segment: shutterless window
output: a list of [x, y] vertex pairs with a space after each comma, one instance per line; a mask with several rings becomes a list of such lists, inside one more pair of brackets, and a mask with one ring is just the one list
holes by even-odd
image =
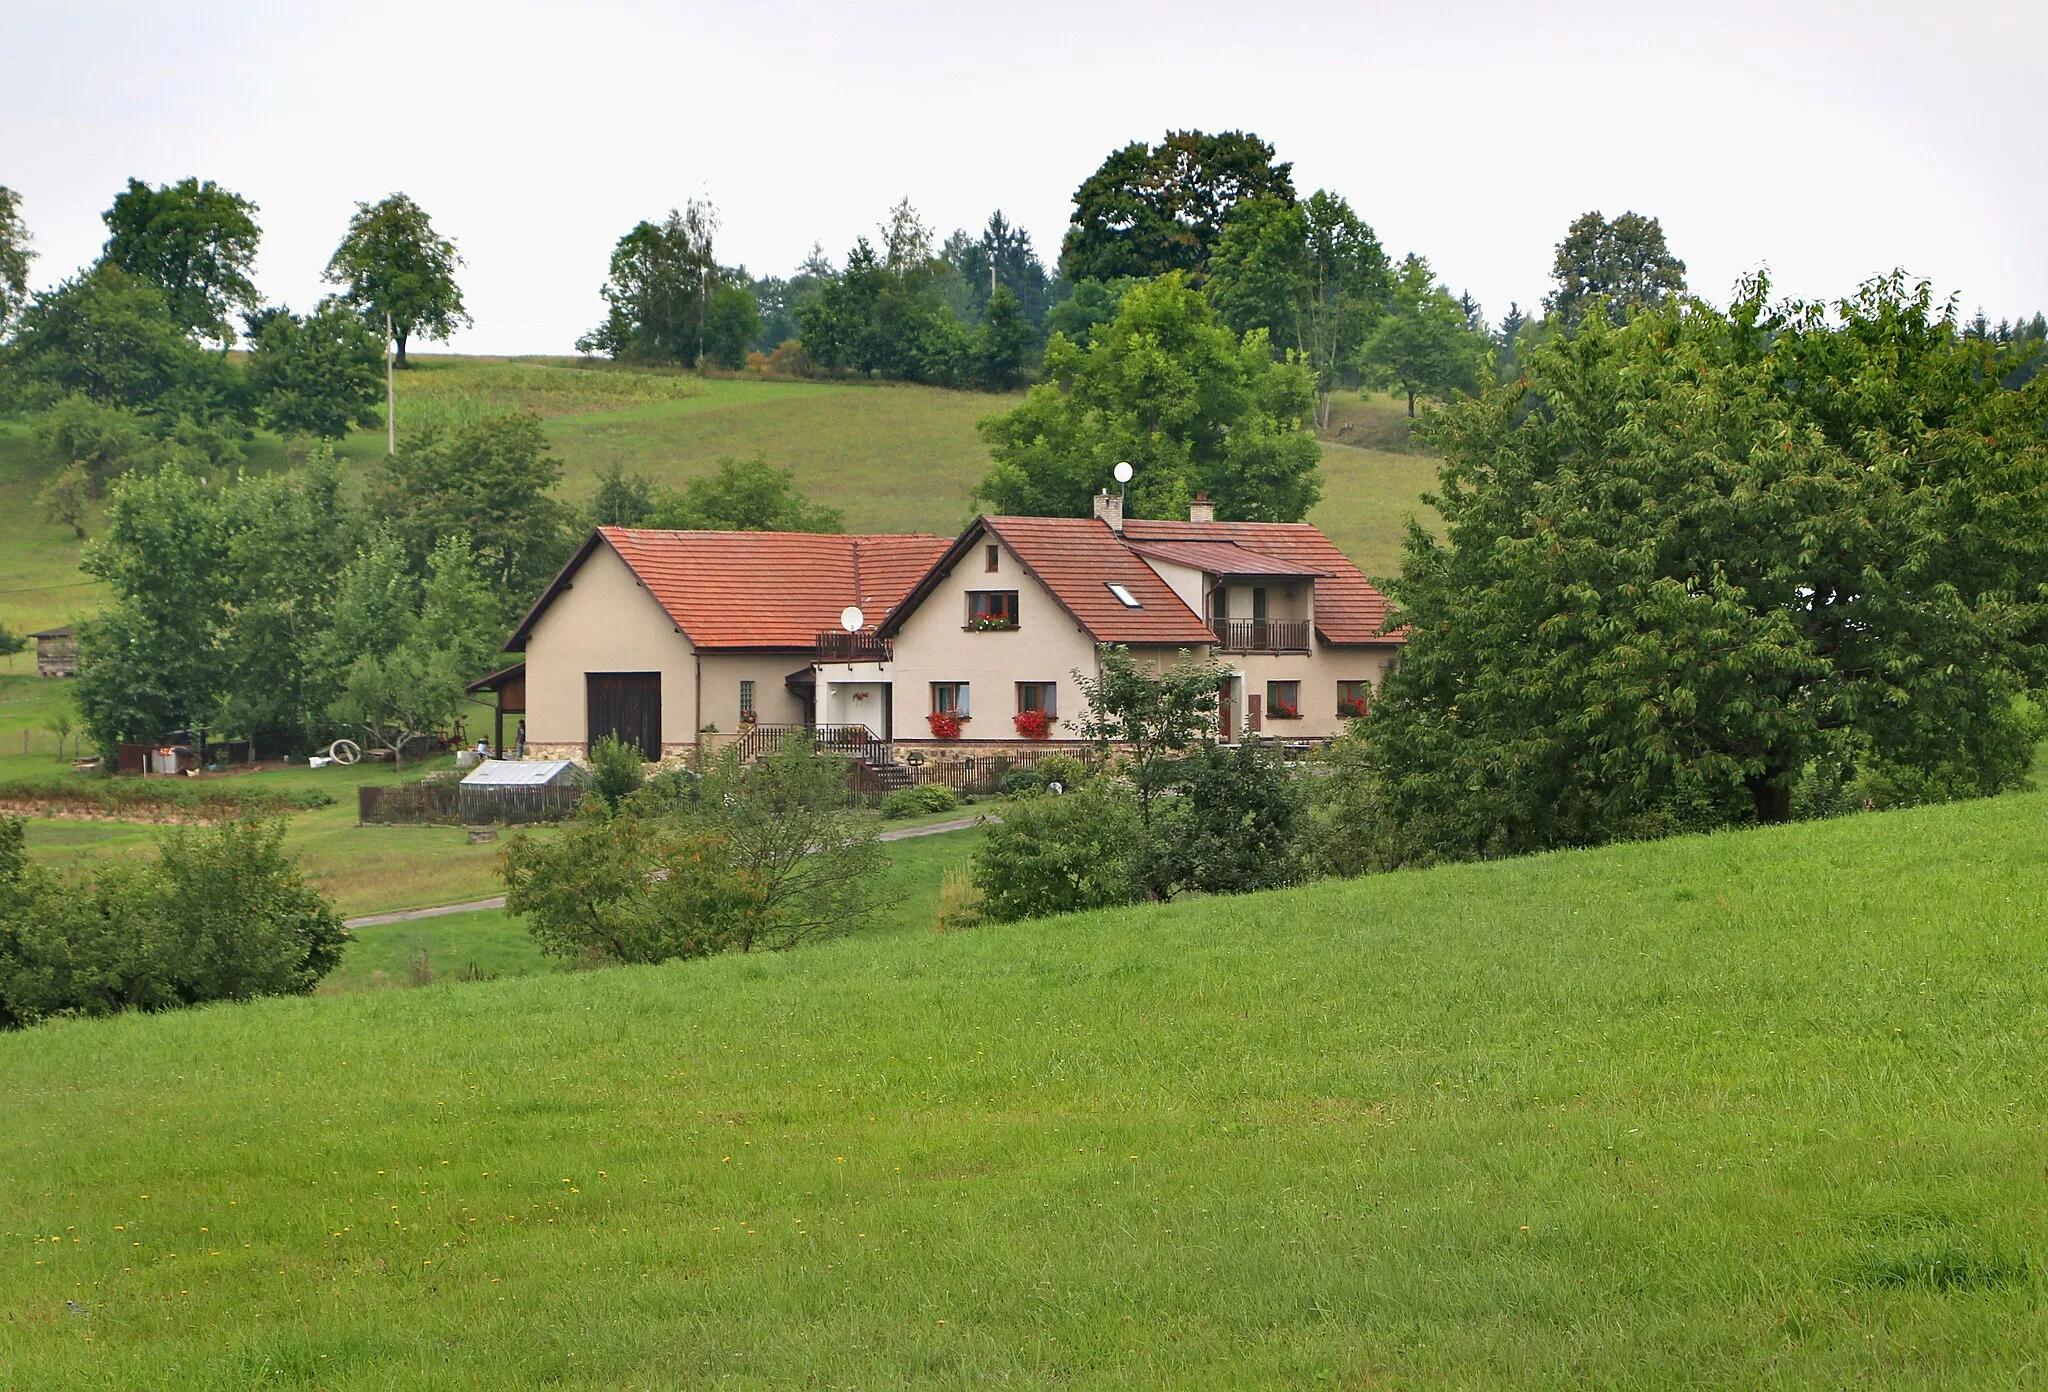
[[1366, 681], [1339, 681], [1337, 685], [1337, 712], [1341, 717], [1362, 718], [1367, 714], [1369, 701], [1370, 683]]
[[1299, 681], [1274, 681], [1267, 684], [1266, 713], [1269, 718], [1283, 719], [1298, 718], [1300, 714]]
[[1018, 622], [1018, 591], [975, 591], [968, 594], [968, 621], [970, 626], [1015, 628]]
[[951, 714], [963, 717], [969, 716], [969, 682], [936, 682], [931, 684], [933, 714]]
[[1000, 547], [994, 544], [985, 546], [985, 569], [987, 573], [997, 573], [999, 569], [999, 563]]
[[742, 719], [750, 719], [756, 715], [755, 699], [755, 682], [751, 680], [742, 680], [739, 684], [739, 709]]
[[1142, 604], [1125, 585], [1119, 582], [1105, 582], [1107, 588], [1114, 598], [1126, 608], [1135, 609], [1142, 608]]
[[1056, 682], [1020, 682], [1016, 684], [1018, 712], [1041, 711], [1050, 716], [1056, 715]]

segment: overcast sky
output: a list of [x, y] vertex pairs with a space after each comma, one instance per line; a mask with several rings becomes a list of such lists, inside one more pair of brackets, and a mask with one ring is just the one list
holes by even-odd
[[2016, 3], [1459, 4], [1378, 3], [1287, 8], [1245, 3], [837, 4], [346, 4], [94, 4], [10, 4], [0, 36], [0, 182], [21, 192], [46, 285], [94, 256], [106, 234], [98, 216], [126, 179], [213, 178], [261, 205], [263, 293], [305, 309], [354, 203], [401, 189], [425, 206], [469, 262], [462, 281], [475, 325], [452, 345], [475, 352], [563, 352], [597, 318], [608, 249], [629, 226], [694, 196], [710, 196], [723, 215], [720, 260], [785, 273], [818, 239], [835, 260], [905, 194], [940, 231], [978, 226], [999, 205], [1053, 259], [1077, 185], [1113, 147], [1175, 128], [1254, 130], [1294, 163], [1297, 189], [1340, 191], [1395, 255], [1415, 249], [1497, 320], [1512, 299], [1527, 307], [1546, 291], [1552, 250], [1570, 219], [1586, 209], [1658, 215], [1697, 292], [1722, 301], [1738, 275], [1766, 266], [1784, 293], [1821, 298], [1898, 266], [1994, 317], [2047, 308], [2048, 5]]

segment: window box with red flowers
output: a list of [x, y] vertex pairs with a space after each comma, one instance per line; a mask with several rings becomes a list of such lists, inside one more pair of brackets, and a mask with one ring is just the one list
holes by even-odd
[[1362, 719], [1368, 715], [1368, 707], [1365, 699], [1353, 697], [1341, 702], [1339, 714], [1345, 718]]
[[955, 741], [961, 739], [963, 727], [962, 717], [951, 711], [932, 712], [927, 718], [933, 737], [940, 740]]
[[1275, 703], [1267, 709], [1266, 716], [1273, 719], [1300, 719], [1300, 712], [1298, 707], [1282, 703]]
[[1017, 712], [1014, 718], [1015, 729], [1020, 736], [1028, 740], [1041, 741], [1048, 739], [1056, 719], [1043, 709], [1030, 709]]

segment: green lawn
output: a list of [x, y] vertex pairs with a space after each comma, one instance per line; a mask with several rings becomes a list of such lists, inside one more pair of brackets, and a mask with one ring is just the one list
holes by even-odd
[[2048, 799], [2022, 794], [1993, 801], [1446, 869], [947, 934], [903, 929], [785, 955], [385, 990], [36, 1028], [0, 1041], [0, 1366], [18, 1387], [336, 1388], [881, 1385], [1804, 1386], [2036, 1385], [2048, 1352], [2041, 1061], [2048, 1046]]

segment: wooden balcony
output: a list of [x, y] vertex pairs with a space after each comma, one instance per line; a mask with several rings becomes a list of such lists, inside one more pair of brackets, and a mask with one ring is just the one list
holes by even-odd
[[1310, 621], [1214, 618], [1210, 622], [1220, 650], [1228, 652], [1294, 652], [1305, 653], [1310, 651]]
[[817, 634], [815, 650], [815, 661], [851, 663], [889, 661], [892, 655], [890, 644], [873, 631], [847, 632], [843, 630], [833, 630]]

